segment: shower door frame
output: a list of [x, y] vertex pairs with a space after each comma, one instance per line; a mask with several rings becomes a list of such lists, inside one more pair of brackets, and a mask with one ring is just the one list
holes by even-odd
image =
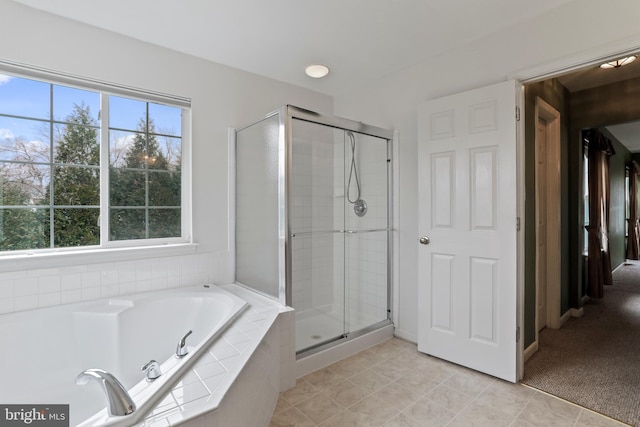
[[279, 211], [279, 235], [284, 247], [284, 259], [281, 258], [280, 273], [280, 301], [293, 308], [292, 244], [291, 239], [293, 232], [289, 215], [293, 210], [293, 194], [292, 183], [293, 159], [293, 120], [299, 120], [383, 139], [387, 141], [387, 255], [387, 318], [364, 328], [348, 333], [296, 353], [298, 358], [305, 357], [332, 346], [339, 342], [355, 338], [388, 325], [392, 323], [392, 301], [393, 253], [392, 242], [393, 206], [392, 182], [393, 172], [392, 168], [393, 136], [393, 131], [339, 117], [325, 115], [290, 105], [286, 105], [279, 110], [280, 123], [280, 135], [281, 141], [280, 160], [284, 166], [284, 172], [281, 168]]

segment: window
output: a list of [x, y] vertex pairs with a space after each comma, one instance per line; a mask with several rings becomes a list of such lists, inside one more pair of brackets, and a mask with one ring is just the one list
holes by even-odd
[[583, 240], [583, 250], [586, 255], [588, 252], [588, 234], [587, 227], [589, 224], [590, 207], [589, 196], [589, 160], [588, 145], [585, 139], [583, 146], [583, 211], [584, 215]]
[[627, 242], [629, 225], [630, 221], [630, 167], [626, 165], [625, 170], [625, 185], [624, 183], [625, 189], [625, 249], [627, 246]]
[[133, 97], [113, 95], [114, 91], [90, 90], [37, 80], [0, 74], [0, 252], [55, 248], [133, 246], [186, 241], [187, 220], [183, 206], [184, 174], [182, 167], [184, 107], [144, 100], [144, 95]]

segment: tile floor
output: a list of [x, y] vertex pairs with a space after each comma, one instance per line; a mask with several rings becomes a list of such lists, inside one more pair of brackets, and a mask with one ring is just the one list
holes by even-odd
[[316, 426], [347, 427], [362, 426], [408, 427], [451, 426], [524, 427], [539, 426], [550, 427], [623, 426], [623, 424], [520, 384], [516, 385], [419, 353], [413, 344], [394, 338], [299, 379], [294, 388], [281, 394], [269, 427], [292, 426]]

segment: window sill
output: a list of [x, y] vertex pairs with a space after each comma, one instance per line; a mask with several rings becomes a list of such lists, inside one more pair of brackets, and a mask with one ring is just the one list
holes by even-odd
[[38, 253], [0, 256], [0, 272], [7, 272], [45, 268], [67, 267], [87, 264], [125, 261], [159, 257], [165, 257], [192, 254], [196, 252], [198, 247], [198, 243], [184, 243], [182, 244], [170, 244], [154, 246], [118, 248], [101, 249]]

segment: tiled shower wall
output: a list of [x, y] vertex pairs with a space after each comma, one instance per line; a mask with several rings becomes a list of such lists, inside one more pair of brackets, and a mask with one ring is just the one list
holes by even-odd
[[225, 283], [229, 276], [227, 254], [202, 253], [159, 258], [132, 260], [108, 263], [99, 263], [65, 267], [25, 270], [0, 273], [0, 314], [85, 301], [108, 297], [113, 297], [158, 290], [209, 283]]

